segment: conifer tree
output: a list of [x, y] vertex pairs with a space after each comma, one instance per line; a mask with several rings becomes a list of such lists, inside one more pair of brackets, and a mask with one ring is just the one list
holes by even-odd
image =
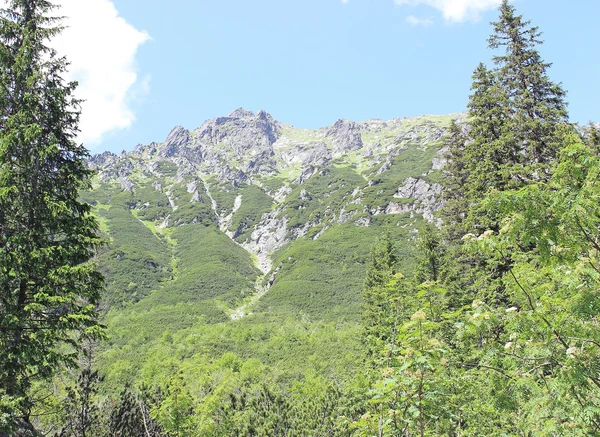
[[445, 168], [449, 181], [446, 199], [448, 205], [445, 210], [446, 219], [451, 225], [451, 241], [459, 241], [464, 234], [474, 227], [485, 227], [490, 221], [488, 215], [477, 210], [476, 206], [483, 194], [491, 188], [500, 189], [510, 182], [504, 170], [504, 164], [513, 163], [517, 160], [515, 152], [511, 150], [511, 143], [506, 125], [508, 100], [506, 91], [501, 87], [495, 72], [489, 69], [481, 62], [472, 75], [472, 83], [468, 106], [469, 110], [468, 129], [466, 135], [454, 121], [447, 136], [448, 154], [448, 163]]
[[[515, 12], [515, 8], [504, 0], [500, 7], [500, 16], [488, 41], [491, 49], [504, 51], [493, 58], [495, 68], [491, 69], [480, 63], [473, 74], [472, 93], [469, 100], [468, 134], [461, 144], [451, 130], [449, 136], [449, 162], [445, 170], [451, 181], [460, 178], [461, 184], [450, 184], [447, 198], [458, 199], [446, 208], [446, 225], [453, 229], [454, 243], [468, 232], [481, 233], [488, 229], [498, 229], [499, 218], [496, 212], [482, 207], [480, 201], [488, 192], [519, 188], [534, 180], [547, 179], [561, 143], [557, 130], [559, 126], [567, 121], [567, 115], [564, 90], [548, 78], [547, 71], [551, 64], [544, 62], [538, 50], [541, 43], [539, 30]], [[456, 224], [461, 229], [456, 233]]]
[[121, 392], [112, 407], [108, 415], [108, 425], [109, 429], [108, 434], [111, 436], [133, 436], [160, 437], [164, 435], [160, 426], [156, 420], [151, 416], [151, 407], [159, 402], [150, 392], [148, 388], [143, 386], [138, 390], [133, 389], [129, 384], [125, 384]]
[[556, 130], [559, 125], [567, 121], [567, 112], [564, 98], [566, 93], [559, 84], [552, 82], [547, 75], [547, 71], [551, 64], [543, 61], [537, 47], [542, 44], [540, 31], [528, 21], [524, 21], [522, 15], [516, 15], [514, 6], [510, 5], [507, 0], [503, 0], [500, 9], [500, 16], [498, 21], [494, 23], [494, 31], [488, 41], [490, 49], [504, 49], [504, 53], [497, 55], [493, 59], [500, 84], [509, 97], [508, 105], [505, 109], [507, 124], [514, 137], [519, 155], [523, 161], [517, 162], [525, 167], [532, 166], [533, 173], [526, 172], [520, 176], [526, 179], [533, 177], [538, 178], [547, 177], [549, 171], [548, 164], [554, 161], [561, 146], [557, 139]]
[[[573, 250], [571, 235], [577, 234], [577, 220], [569, 226], [557, 219], [563, 213], [591, 220], [581, 233], [595, 236], [588, 240], [593, 246], [597, 229], [596, 201], [577, 205], [586, 195], [597, 196], [595, 186], [582, 196], [581, 183], [563, 187], [561, 178], [585, 174], [581, 169], [595, 161], [586, 155], [584, 164], [574, 162], [576, 149], [571, 148], [559, 159], [559, 149], [573, 141], [562, 88], [549, 80], [547, 73], [550, 64], [544, 62], [538, 52], [540, 31], [515, 13], [515, 8], [504, 1], [500, 8], [500, 17], [489, 40], [490, 48], [503, 51], [494, 58], [495, 67], [489, 70], [482, 64], [475, 70], [465, 138], [463, 142], [451, 131], [449, 138], [449, 162], [446, 169], [451, 181], [445, 213], [446, 239], [454, 245], [449, 248], [452, 275], [446, 280], [452, 290], [468, 290], [462, 302], [466, 316], [458, 326], [465, 329], [452, 340], [454, 359], [464, 370], [470, 382], [486, 380], [488, 385], [473, 386], [482, 405], [495, 405], [490, 409], [467, 408], [493, 425], [487, 430], [480, 425], [477, 431], [486, 435], [594, 435], [598, 428], [596, 369], [583, 351], [592, 335], [587, 331], [588, 313], [581, 317], [578, 311], [596, 306], [593, 296], [586, 296], [584, 306], [576, 305], [590, 278], [579, 283], [576, 276], [587, 269], [597, 276], [594, 258], [589, 248], [580, 252]], [[584, 260], [588, 267], [575, 267], [569, 263]], [[584, 430], [587, 425], [594, 433], [575, 433], [575, 429]]]
[[590, 148], [600, 155], [600, 130], [592, 123], [590, 123], [585, 133], [584, 134], [583, 138], [586, 144], [588, 144]]
[[369, 355], [378, 356], [383, 345], [392, 338], [398, 315], [398, 297], [403, 284], [401, 275], [395, 275], [396, 256], [394, 247], [389, 235], [385, 235], [377, 240], [371, 251], [369, 264], [363, 290], [363, 319], [364, 335]]
[[548, 179], [561, 143], [560, 127], [568, 119], [564, 100], [565, 92], [548, 78], [547, 71], [550, 65], [542, 60], [537, 47], [541, 44], [539, 30], [523, 19], [506, 0], [500, 6], [500, 16], [488, 41], [489, 47], [499, 53], [493, 58], [494, 68], [488, 69], [483, 63], [478, 66], [473, 75], [466, 134], [462, 140], [451, 131], [448, 138], [449, 145], [448, 162], [445, 171], [450, 180], [446, 196], [447, 202], [444, 213], [445, 239], [454, 246], [447, 250], [455, 264], [448, 267], [449, 276], [446, 280], [454, 281], [453, 290], [471, 290], [464, 295], [464, 303], [471, 301], [474, 294], [500, 301], [504, 300], [503, 287], [500, 280], [508, 268], [506, 260], [494, 259], [474, 253], [468, 254], [461, 253], [462, 237], [468, 234], [480, 235], [488, 230], [499, 231], [502, 218], [502, 212], [492, 204], [481, 202], [489, 193], [522, 188], [528, 184]]
[[441, 276], [444, 256], [444, 248], [441, 243], [439, 232], [433, 225], [428, 224], [423, 231], [417, 243], [418, 256], [417, 257], [417, 264], [415, 270], [415, 278], [417, 285], [427, 281], [435, 282], [439, 280]]
[[447, 161], [444, 168], [446, 190], [442, 193], [444, 201], [444, 221], [448, 225], [444, 227], [445, 237], [448, 241], [453, 242], [459, 241], [463, 234], [461, 225], [466, 216], [466, 212], [464, 198], [465, 194], [464, 190], [468, 179], [467, 161], [464, 157], [465, 151], [465, 145], [467, 141], [467, 133], [463, 132], [462, 126], [456, 120], [452, 120], [447, 134], [445, 140], [447, 151], [446, 155]]
[[371, 252], [365, 281], [364, 285], [366, 289], [377, 286], [384, 285], [395, 272], [395, 266], [397, 259], [392, 241], [389, 235], [385, 235], [377, 240]]
[[444, 280], [452, 291], [452, 300], [457, 308], [473, 301], [473, 285], [478, 282], [496, 294], [497, 285], [492, 286], [490, 282], [495, 282], [503, 269], [498, 270], [495, 265], [490, 269], [485, 259], [474, 254], [465, 254], [462, 250], [462, 237], [469, 233], [481, 234], [488, 229], [498, 229], [500, 221], [498, 213], [482, 204], [482, 200], [489, 191], [507, 189], [518, 183], [510, 175], [520, 157], [507, 121], [509, 117], [507, 110], [509, 103], [508, 92], [502, 87], [496, 71], [489, 69], [481, 62], [472, 75], [472, 93], [469, 98], [469, 116], [465, 133], [458, 135], [455, 131], [462, 132], [459, 126], [451, 127], [448, 137], [448, 162], [445, 168], [445, 172], [450, 182], [445, 195], [447, 204], [444, 209], [445, 237], [450, 246], [447, 251], [450, 261], [444, 274]]
[[47, 0], [9, 0], [7, 9], [0, 10], [0, 397], [6, 401], [9, 420], [0, 426], [8, 429], [11, 421], [25, 427], [30, 421], [31, 400], [28, 391], [33, 381], [51, 377], [59, 366], [75, 364], [80, 344], [78, 331], [92, 336], [99, 332], [95, 307], [103, 283], [102, 277], [90, 262], [99, 241], [95, 219], [90, 215], [90, 207], [78, 199], [79, 190], [89, 188], [91, 172], [85, 162], [89, 152], [75, 141], [79, 116], [78, 102], [72, 95], [76, 83], [65, 83], [63, 79], [67, 63], [45, 44], [60, 31], [50, 16], [54, 7]]

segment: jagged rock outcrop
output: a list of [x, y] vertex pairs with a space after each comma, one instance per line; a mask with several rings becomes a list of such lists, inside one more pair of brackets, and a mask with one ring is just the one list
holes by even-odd
[[325, 137], [331, 137], [332, 139], [333, 150], [334, 154], [340, 154], [348, 151], [361, 149], [363, 145], [360, 126], [355, 122], [342, 119], [338, 119], [325, 133]]
[[252, 253], [256, 254], [259, 261], [259, 269], [266, 273], [271, 269], [270, 255], [285, 244], [290, 241], [288, 234], [287, 221], [286, 217], [279, 217], [281, 210], [274, 210], [276, 211], [264, 214], [252, 233], [249, 241], [242, 243], [242, 246]]
[[443, 186], [437, 183], [429, 183], [421, 179], [410, 177], [404, 181], [403, 185], [399, 187], [394, 197], [405, 199], [416, 199], [412, 204], [389, 204], [386, 213], [402, 213], [412, 211], [423, 215], [423, 217], [430, 221], [434, 221], [434, 213], [442, 207], [443, 203], [441, 198], [441, 194], [443, 190]]
[[169, 134], [159, 152], [160, 156], [168, 158], [174, 157], [182, 152], [181, 148], [189, 144], [190, 140], [190, 132], [182, 127], [177, 125]]
[[224, 117], [220, 117], [206, 122], [193, 133], [196, 147], [202, 150], [206, 165], [210, 168], [214, 168], [225, 162], [237, 162], [239, 167], [244, 173], [273, 175], [276, 171], [276, 164], [272, 145], [276, 142], [280, 132], [280, 124], [264, 111], [260, 111], [256, 114], [243, 109], [239, 109]]
[[[163, 142], [136, 146], [133, 151], [117, 155], [109, 152], [93, 156], [88, 164], [98, 171], [98, 182], [112, 185], [141, 199], [137, 204], [144, 219], [152, 221], [157, 228], [198, 223], [208, 226], [216, 223], [219, 229], [258, 258], [260, 269], [267, 273], [271, 268], [270, 257], [273, 252], [292, 240], [305, 236], [318, 240], [329, 228], [341, 225], [371, 226], [374, 216], [382, 214], [399, 214], [420, 215], [433, 222], [441, 206], [441, 185], [427, 181], [427, 175], [440, 170], [446, 162], [441, 140], [449, 122], [449, 117], [418, 117], [388, 120], [371, 119], [361, 123], [340, 119], [330, 127], [314, 130], [300, 129], [278, 122], [265, 111], [253, 112], [240, 108], [226, 116], [212, 119], [191, 131], [181, 126], [174, 127]], [[395, 159], [399, 154], [410, 153], [411, 148], [436, 152], [432, 162], [419, 162], [416, 169], [404, 168], [401, 172], [411, 174], [398, 188], [394, 173], [395, 165], [404, 161]], [[160, 193], [162, 201], [152, 206], [152, 193]], [[262, 207], [247, 207], [260, 200]], [[297, 188], [310, 181], [310, 186]]]
[[437, 156], [433, 158], [432, 163], [432, 170], [442, 170], [446, 164], [447, 162], [447, 156], [446, 156], [449, 150], [448, 146], [444, 146], [438, 151]]
[[287, 148], [283, 148], [279, 150], [275, 149], [279, 159], [287, 166], [291, 166], [300, 164], [303, 169], [312, 166], [318, 166], [323, 167], [328, 165], [332, 158], [332, 154], [325, 142], [321, 141], [307, 144], [298, 144]]

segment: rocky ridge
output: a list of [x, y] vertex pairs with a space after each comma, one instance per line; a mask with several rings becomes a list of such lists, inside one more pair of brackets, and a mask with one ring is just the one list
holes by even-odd
[[[176, 125], [163, 142], [136, 146], [133, 151], [117, 155], [107, 152], [91, 157], [89, 165], [97, 170], [96, 186], [130, 193], [129, 208], [147, 215], [149, 225], [161, 228], [210, 222], [255, 257], [257, 265], [267, 278], [273, 269], [271, 255], [287, 243], [301, 237], [317, 239], [331, 227], [344, 225], [367, 226], [379, 215], [419, 217], [436, 222], [436, 212], [441, 206], [442, 185], [437, 180], [444, 161], [443, 137], [452, 118], [462, 118], [461, 114], [442, 116], [427, 116], [358, 122], [340, 119], [331, 126], [315, 130], [299, 129], [277, 121], [268, 113], [237, 109], [227, 116], [208, 120], [192, 131]], [[153, 198], [152, 191], [166, 199], [159, 202]]]

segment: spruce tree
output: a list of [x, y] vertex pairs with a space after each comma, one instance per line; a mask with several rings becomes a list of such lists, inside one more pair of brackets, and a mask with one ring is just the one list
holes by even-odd
[[386, 234], [377, 240], [370, 253], [370, 259], [367, 270], [364, 286], [367, 289], [372, 287], [384, 285], [395, 272], [395, 264], [397, 263], [397, 259], [393, 243], [389, 235]]
[[383, 346], [393, 337], [400, 304], [399, 296], [403, 294], [404, 282], [402, 275], [394, 273], [397, 260], [393, 243], [388, 234], [377, 239], [371, 251], [370, 260], [368, 265], [362, 294], [363, 300], [363, 309], [362, 320], [364, 329], [363, 334], [369, 358], [378, 357]]
[[447, 160], [443, 170], [445, 178], [445, 184], [446, 188], [442, 194], [444, 202], [443, 214], [445, 226], [444, 227], [444, 237], [449, 242], [454, 242], [459, 241], [463, 234], [462, 226], [461, 225], [466, 216], [467, 209], [465, 208], [466, 204], [464, 200], [465, 193], [464, 189], [468, 179], [468, 171], [467, 167], [468, 163], [464, 158], [467, 135], [463, 130], [462, 125], [456, 120], [452, 120], [450, 124], [448, 132], [445, 138], [445, 146], [447, 149], [445, 156]]
[[489, 69], [481, 62], [472, 75], [472, 83], [468, 106], [469, 110], [466, 133], [454, 121], [447, 136], [448, 162], [444, 170], [448, 181], [445, 199], [447, 204], [444, 213], [450, 242], [459, 243], [464, 234], [481, 229], [485, 230], [496, 223], [495, 218], [489, 215], [489, 211], [480, 211], [480, 202], [485, 193], [491, 189], [502, 189], [511, 183], [505, 169], [506, 164], [512, 166], [517, 159], [506, 124], [508, 100], [506, 91], [502, 88], [495, 72]]
[[78, 332], [93, 335], [99, 332], [95, 308], [104, 280], [90, 261], [99, 242], [96, 220], [90, 215], [90, 207], [78, 199], [79, 191], [89, 188], [91, 172], [86, 166], [87, 150], [75, 142], [79, 116], [77, 100], [71, 96], [76, 84], [63, 81], [67, 62], [47, 46], [48, 40], [60, 31], [51, 15], [54, 6], [46, 0], [9, 0], [8, 8], [0, 10], [0, 395], [7, 419], [0, 427], [9, 428], [11, 422], [22, 427], [28, 425], [32, 401], [28, 392], [33, 381], [48, 378], [61, 366], [75, 364], [80, 344]]
[[[565, 332], [574, 312], [564, 311], [558, 295], [570, 288], [547, 283], [553, 275], [573, 283], [571, 272], [578, 269], [555, 269], [559, 259], [573, 253], [559, 242], [563, 237], [547, 207], [557, 205], [561, 197], [554, 194], [554, 187], [549, 188], [553, 200], [547, 203], [540, 194], [560, 173], [559, 150], [573, 131], [566, 125], [567, 114], [562, 87], [549, 80], [547, 73], [550, 64], [544, 62], [539, 54], [540, 32], [516, 13], [514, 7], [503, 1], [489, 44], [496, 52], [493, 69], [481, 64], [475, 70], [464, 142], [452, 131], [449, 137], [449, 162], [445, 169], [450, 178], [445, 214], [445, 237], [450, 243], [446, 284], [453, 294], [452, 302], [458, 301], [466, 313], [463, 323], [473, 331], [466, 336], [462, 333], [452, 340], [456, 360], [464, 369], [470, 381], [485, 380], [488, 385], [479, 385], [478, 403], [495, 406], [488, 410], [470, 406], [467, 410], [476, 411], [492, 425], [488, 431], [481, 425], [477, 431], [486, 435], [514, 434], [525, 435], [568, 435], [563, 431], [541, 432], [541, 423], [549, 428], [561, 423], [563, 417], [576, 417], [560, 409], [571, 410], [570, 399], [577, 391], [572, 384], [575, 378], [564, 385], [570, 394], [564, 399], [558, 393], [565, 382], [563, 360], [573, 359]], [[545, 405], [550, 398], [560, 400], [548, 408], [548, 417], [557, 414], [550, 420], [540, 414], [538, 405]], [[530, 226], [538, 231], [531, 239], [524, 229]], [[557, 250], [549, 258], [546, 270], [543, 260], [550, 250]], [[584, 407], [591, 411], [596, 407], [595, 401]], [[505, 204], [516, 206], [509, 214]], [[574, 166], [570, 168], [577, 175], [579, 168]], [[586, 338], [582, 333], [572, 337]]]
[[549, 171], [549, 164], [555, 160], [561, 145], [557, 138], [557, 127], [567, 121], [567, 112], [564, 98], [566, 94], [562, 87], [549, 79], [547, 72], [551, 64], [543, 61], [537, 47], [543, 43], [540, 39], [541, 33], [537, 27], [531, 25], [531, 21], [524, 21], [522, 15], [516, 15], [515, 8], [507, 0], [503, 0], [500, 9], [500, 16], [498, 21], [494, 23], [494, 31], [488, 41], [490, 49], [504, 49], [504, 53], [497, 54], [493, 59], [500, 84], [508, 95], [508, 104], [505, 108], [507, 126], [514, 136], [515, 142], [521, 161], [517, 163], [530, 170], [518, 175], [527, 180], [531, 178], [547, 178]]
[[500, 218], [497, 212], [484, 205], [482, 201], [488, 192], [508, 189], [518, 183], [511, 175], [514, 167], [520, 159], [513, 135], [508, 126], [509, 115], [507, 109], [509, 105], [508, 91], [502, 87], [496, 71], [489, 69], [481, 62], [473, 73], [466, 134], [458, 135], [455, 131], [460, 128], [456, 126], [452, 127], [448, 136], [448, 163], [444, 170], [450, 182], [445, 195], [447, 204], [444, 209], [445, 237], [450, 246], [447, 251], [449, 261], [443, 279], [452, 291], [452, 300], [458, 308], [472, 301], [473, 297], [472, 286], [476, 283], [486, 282], [483, 287], [494, 290], [491, 294], [496, 294], [497, 286], [490, 286], [489, 280], [493, 282], [502, 274], [502, 269], [497, 269], [495, 264], [490, 270], [485, 259], [462, 251], [462, 237], [470, 233], [480, 234], [489, 229], [499, 230]]
[[523, 19], [507, 1], [502, 1], [498, 22], [493, 23], [493, 32], [488, 41], [489, 47], [499, 53], [493, 58], [494, 68], [490, 69], [481, 63], [474, 72], [470, 98], [466, 134], [461, 138], [451, 129], [448, 139], [449, 145], [448, 161], [445, 172], [450, 181], [446, 195], [446, 205], [444, 213], [445, 239], [455, 247], [448, 250], [455, 262], [448, 270], [450, 277], [444, 279], [456, 282], [452, 289], [473, 291], [464, 295], [467, 302], [474, 293], [502, 300], [503, 292], [499, 280], [507, 270], [506, 262], [472, 254], [461, 254], [462, 237], [468, 234], [479, 235], [488, 230], [499, 231], [503, 215], [493, 204], [482, 202], [490, 193], [522, 188], [528, 184], [548, 180], [561, 143], [560, 127], [567, 121], [566, 105], [564, 101], [565, 92], [548, 78], [547, 71], [550, 65], [542, 60], [537, 47], [541, 44], [539, 30]]
[[551, 64], [542, 61], [538, 48], [541, 43], [539, 30], [515, 12], [515, 8], [504, 0], [500, 7], [499, 21], [493, 23], [494, 31], [488, 41], [490, 49], [502, 51], [492, 59], [496, 67], [491, 70], [481, 63], [473, 73], [472, 93], [469, 100], [468, 134], [462, 143], [456, 141], [456, 135], [451, 131], [449, 137], [449, 162], [445, 170], [451, 181], [460, 179], [461, 184], [450, 184], [448, 198], [458, 200], [446, 208], [446, 226], [455, 228], [458, 223], [461, 232], [452, 231], [455, 242], [466, 233], [481, 233], [488, 229], [498, 229], [500, 217], [480, 202], [490, 191], [500, 191], [522, 187], [529, 183], [548, 178], [561, 144], [557, 129], [568, 120], [564, 93], [560, 85], [551, 81], [546, 73]]
[[420, 284], [428, 281], [433, 282], [437, 282], [440, 278], [442, 274], [444, 254], [445, 249], [442, 245], [438, 229], [431, 224], [427, 224], [417, 242], [417, 246], [418, 254], [416, 258], [415, 277], [416, 284]]

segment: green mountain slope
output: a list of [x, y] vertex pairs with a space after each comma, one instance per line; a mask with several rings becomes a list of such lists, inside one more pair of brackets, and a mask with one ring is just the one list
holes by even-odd
[[[278, 123], [269, 114], [238, 110], [226, 117], [210, 120], [192, 132], [177, 126], [164, 142], [137, 147], [133, 152], [114, 155], [107, 153], [93, 157], [91, 164], [98, 172], [94, 190], [84, 197], [93, 204], [102, 229], [111, 242], [98, 259], [107, 278], [106, 317], [110, 338], [100, 355], [100, 366], [114, 390], [126, 381], [153, 380], [157, 374], [166, 377], [199, 354], [208, 362], [232, 352], [243, 359], [256, 359], [288, 377], [305, 372], [307, 356], [314, 367], [327, 366], [350, 373], [357, 367], [361, 293], [369, 251], [376, 238], [387, 232], [396, 242], [399, 258], [411, 260], [415, 236], [426, 221], [435, 221], [441, 189], [439, 170], [443, 161], [442, 136], [453, 116], [429, 116], [387, 121], [371, 120], [360, 123], [340, 120], [330, 127], [312, 131]], [[408, 260], [401, 266], [405, 274], [411, 274], [412, 266]]]

